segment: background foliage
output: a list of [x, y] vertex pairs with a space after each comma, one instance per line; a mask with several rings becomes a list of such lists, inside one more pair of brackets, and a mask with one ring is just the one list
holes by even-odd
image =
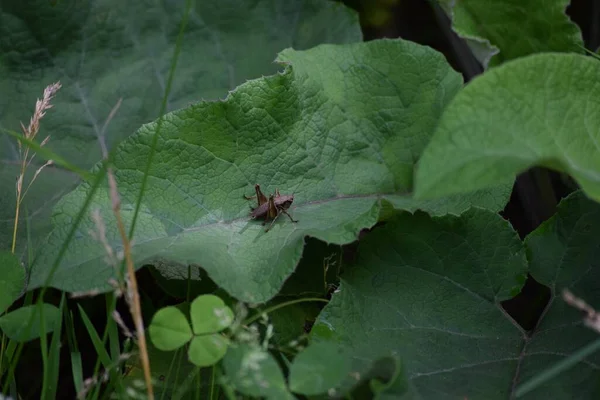
[[[600, 123], [599, 60], [585, 53], [600, 46], [600, 6], [590, 1], [400, 1], [255, 0], [144, 2], [15, 1], [0, 0], [0, 183], [5, 190], [0, 193], [0, 391], [16, 398], [153, 397], [142, 383], [150, 366], [155, 397], [233, 399], [238, 395], [274, 399], [347, 397], [417, 399], [598, 398], [598, 331], [594, 307], [598, 301], [597, 240]], [[21, 170], [22, 145], [14, 139], [47, 85], [60, 80], [63, 86], [42, 119], [37, 151], [23, 182], [35, 181], [19, 205], [13, 189]], [[267, 193], [294, 194], [290, 212], [299, 223], [281, 217], [269, 232], [247, 216], [255, 182]], [[148, 349], [129, 333], [139, 331], [142, 319], [148, 333]], [[137, 272], [136, 284], [123, 268], [129, 256]], [[131, 247], [124, 244], [123, 231], [133, 233]], [[65, 161], [42, 168], [48, 157]], [[133, 308], [135, 293], [141, 297], [141, 310]], [[13, 230], [16, 207], [20, 210], [16, 234]]]

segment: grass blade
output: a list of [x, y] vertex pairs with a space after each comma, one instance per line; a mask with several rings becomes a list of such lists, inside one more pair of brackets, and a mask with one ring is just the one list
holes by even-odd
[[64, 320], [65, 318], [67, 340], [70, 352], [71, 366], [74, 386], [76, 393], [80, 393], [83, 388], [83, 371], [81, 353], [79, 352], [73, 320], [73, 316], [72, 312], [65, 308], [64, 313]]
[[[58, 386], [58, 384], [60, 361], [60, 348], [62, 329], [62, 318], [60, 318], [52, 336], [46, 364], [44, 366], [44, 377], [42, 387], [42, 398], [55, 399]], [[63, 291], [58, 309], [62, 312], [65, 301], [65, 294]]]
[[3, 132], [13, 137], [23, 144], [36, 152], [36, 154], [47, 161], [51, 160], [56, 164], [78, 175], [83, 179], [89, 181], [93, 176], [90, 172], [82, 169], [70, 163], [54, 152], [46, 147], [42, 147], [36, 142], [27, 138], [22, 134], [6, 129], [0, 129]]
[[104, 346], [103, 342], [100, 338], [95, 328], [82, 307], [78, 305], [82, 320], [85, 326], [89, 336], [97, 353], [100, 360], [106, 369], [110, 368], [111, 364], [111, 360], [109, 355]]
[[597, 339], [577, 351], [569, 356], [563, 359], [523, 384], [518, 387], [515, 393], [516, 397], [521, 397], [568, 369], [572, 367], [588, 356], [600, 350], [600, 339]]

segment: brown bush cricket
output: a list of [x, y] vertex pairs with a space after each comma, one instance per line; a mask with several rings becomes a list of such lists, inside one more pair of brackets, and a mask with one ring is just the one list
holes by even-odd
[[295, 199], [293, 195], [280, 195], [279, 191], [277, 188], [274, 195], [270, 195], [268, 199], [262, 192], [258, 183], [255, 186], [256, 195], [249, 197], [244, 195], [245, 200], [257, 199], [257, 207], [251, 207], [252, 210], [250, 214], [252, 219], [256, 219], [260, 218], [264, 219], [263, 224], [264, 226], [270, 219], [272, 223], [264, 230], [268, 232], [276, 220], [282, 213], [286, 214], [293, 223], [299, 222], [293, 219], [287, 211]]

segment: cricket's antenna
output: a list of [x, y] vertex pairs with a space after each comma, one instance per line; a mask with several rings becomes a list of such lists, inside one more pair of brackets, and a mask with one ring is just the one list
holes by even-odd
[[292, 191], [292, 195], [293, 197], [297, 189], [303, 182], [305, 178], [304, 174], [301, 180], [296, 186], [293, 192]]

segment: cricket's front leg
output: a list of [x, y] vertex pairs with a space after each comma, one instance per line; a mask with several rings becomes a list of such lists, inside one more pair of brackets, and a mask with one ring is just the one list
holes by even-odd
[[[244, 199], [247, 200], [252, 200], [256, 198], [256, 196], [249, 196], [243, 195]], [[252, 211], [256, 208], [251, 206], [250, 207], [250, 208]]]
[[298, 221], [299, 220], [294, 220], [291, 216], [286, 210], [282, 208], [281, 210], [280, 208], [280, 211], [286, 214], [290, 219], [293, 223], [297, 223]]

